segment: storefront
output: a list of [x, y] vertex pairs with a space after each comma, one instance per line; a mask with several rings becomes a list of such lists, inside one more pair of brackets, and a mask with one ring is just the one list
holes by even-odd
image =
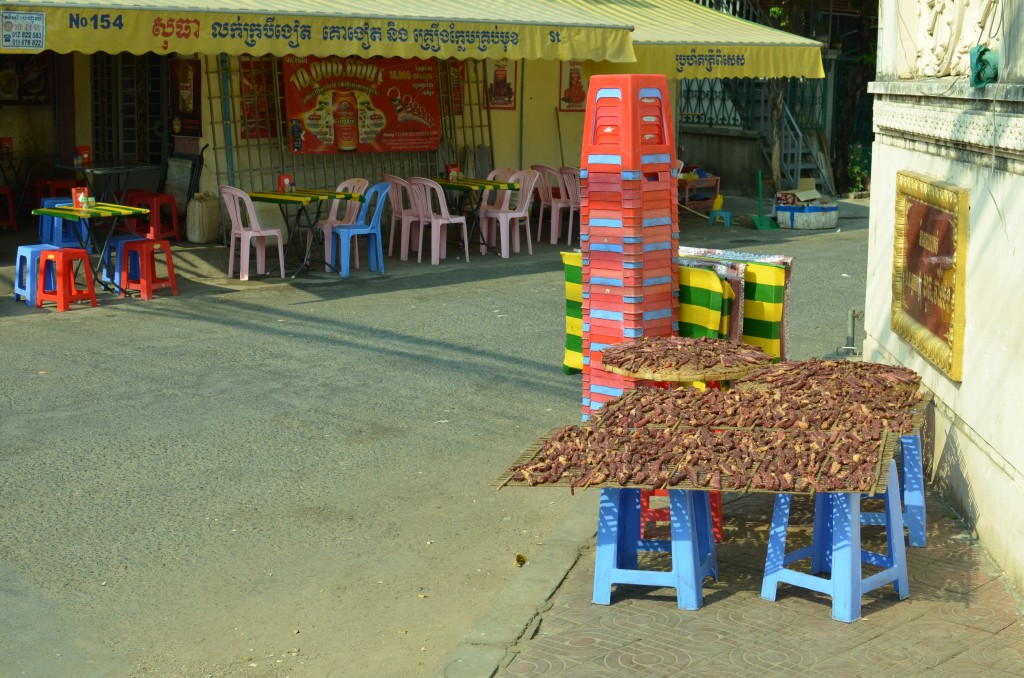
[[[416, 18], [409, 18], [409, 4], [391, 0], [375, 3], [373, 17], [351, 2], [284, 0], [273, 14], [240, 8], [197, 9], [187, 0], [168, 0], [159, 11], [137, 0], [105, 1], [38, 0], [4, 3], [3, 56], [54, 51], [60, 72], [72, 72], [62, 116], [47, 135], [35, 133], [32, 151], [70, 157], [78, 146], [89, 146], [95, 158], [155, 160], [170, 153], [165, 139], [174, 138], [173, 151], [191, 154], [210, 144], [201, 191], [225, 182], [250, 188], [270, 188], [281, 171], [291, 174], [300, 185], [330, 187], [347, 176], [378, 176], [384, 172], [433, 175], [450, 162], [481, 174], [487, 167], [577, 164], [587, 75], [596, 72], [643, 70], [668, 73], [674, 77], [779, 76], [821, 77], [819, 44], [687, 3], [617, 3], [614, 9], [575, 0], [494, 2], [475, 8], [454, 1], [430, 0], [416, 4]], [[0, 111], [0, 123], [17, 131], [35, 112]], [[356, 114], [346, 122], [333, 113], [348, 104]], [[13, 132], [16, 153], [26, 140]], [[669, 36], [702, 36], [683, 41]]]

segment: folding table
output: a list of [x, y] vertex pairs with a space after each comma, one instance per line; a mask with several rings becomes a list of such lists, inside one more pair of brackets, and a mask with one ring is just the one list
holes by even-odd
[[469, 233], [471, 244], [474, 231], [479, 232], [481, 244], [485, 245], [490, 251], [496, 252], [485, 239], [480, 227], [479, 208], [485, 190], [519, 190], [519, 183], [482, 179], [463, 178], [465, 179], [435, 179], [436, 183], [446, 190], [459, 191], [465, 193], [476, 194], [476, 207], [473, 211], [473, 218]]
[[[338, 192], [333, 190], [307, 189], [295, 189], [289, 192], [276, 191], [262, 192], [247, 192], [253, 201], [277, 204], [289, 230], [289, 236], [285, 256], [287, 256], [294, 238], [302, 228], [306, 228], [308, 232], [307, 244], [303, 261], [291, 277], [295, 278], [303, 269], [311, 269], [310, 263], [312, 247], [316, 234], [316, 224], [319, 220], [322, 202], [333, 199], [363, 201], [364, 197], [359, 193]], [[309, 215], [308, 205], [313, 202], [318, 202], [315, 218]], [[289, 220], [286, 207], [297, 207], [294, 218]], [[324, 261], [324, 266], [331, 266], [330, 262]]]
[[[125, 293], [116, 281], [101, 279], [100, 272], [103, 259], [102, 255], [116, 230], [118, 220], [130, 217], [148, 215], [149, 209], [98, 202], [92, 207], [76, 208], [71, 206], [39, 208], [33, 210], [32, 214], [38, 216], [49, 216], [67, 220], [80, 222], [95, 251], [100, 254], [93, 268], [93, 278], [98, 280], [105, 290], [117, 294]], [[98, 235], [93, 219], [110, 220], [109, 226], [102, 238]], [[82, 242], [83, 247], [88, 243]]]

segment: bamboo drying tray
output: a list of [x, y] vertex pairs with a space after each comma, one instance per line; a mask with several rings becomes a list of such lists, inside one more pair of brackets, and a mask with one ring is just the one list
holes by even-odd
[[[603, 482], [573, 486], [573, 479], [566, 474], [556, 481], [530, 485], [524, 481], [513, 481], [514, 468], [540, 460], [543, 444], [563, 429], [557, 429], [548, 433], [522, 453], [516, 461], [492, 482], [497, 491], [504, 487], [545, 487], [567, 489], [586, 489], [590, 487], [615, 487], [637, 489], [652, 489], [650, 485], [631, 483], [621, 484], [610, 477]], [[808, 489], [766, 489], [753, 486], [753, 481], [749, 480], [743, 488], [729, 484], [730, 476], [723, 477], [720, 488], [711, 483], [712, 474], [705, 470], [698, 470], [696, 485], [685, 477], [678, 484], [665, 489], [732, 492], [730, 493], [757, 493], [813, 495], [816, 491], [812, 483]], [[862, 493], [875, 494], [885, 490], [889, 482], [888, 472], [901, 435], [887, 430], [880, 440], [867, 442], [879, 452], [874, 466], [874, 481], [869, 490], [855, 489], [830, 490], [829, 493]], [[821, 465], [816, 477], [820, 485], [826, 460]], [[772, 432], [781, 429], [730, 429], [737, 430]], [[751, 477], [759, 469], [759, 462], [751, 472]]]

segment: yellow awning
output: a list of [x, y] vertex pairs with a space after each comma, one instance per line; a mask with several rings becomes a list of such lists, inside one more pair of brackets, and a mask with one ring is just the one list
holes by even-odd
[[320, 56], [363, 56], [526, 59], [634, 61], [629, 24], [617, 18], [596, 15], [585, 8], [571, 13], [549, 0], [488, 0], [482, 3], [445, 0], [274, 0], [272, 9], [257, 9], [253, 1], [239, 0], [35, 0], [0, 0], [0, 52], [24, 53], [51, 50], [61, 53], [76, 52], [185, 53]]
[[581, 8], [608, 18], [634, 25], [633, 41], [637, 62], [626, 66], [602, 64], [595, 69], [604, 72], [663, 73], [670, 78], [757, 78], [790, 77], [824, 78], [819, 42], [748, 21], [684, 0], [612, 0], [601, 2], [582, 0], [556, 0], [571, 13]]

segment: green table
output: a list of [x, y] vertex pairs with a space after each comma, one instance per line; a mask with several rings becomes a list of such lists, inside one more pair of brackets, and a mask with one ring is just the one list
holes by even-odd
[[[97, 202], [93, 207], [76, 208], [71, 206], [40, 208], [32, 210], [34, 216], [48, 216], [81, 223], [94, 249], [100, 255], [93, 266], [94, 280], [99, 281], [105, 290], [117, 294], [126, 293], [120, 287], [117, 281], [103, 281], [99, 275], [103, 260], [103, 253], [116, 229], [117, 221], [129, 217], [148, 215], [150, 211], [146, 208], [126, 206], [112, 203]], [[102, 245], [95, 229], [93, 220], [106, 220], [110, 219], [110, 226], [102, 240]], [[82, 241], [83, 249], [89, 243]]]
[[[322, 201], [333, 200], [351, 200], [363, 202], [365, 197], [361, 194], [322, 189], [295, 189], [288, 192], [275, 191], [261, 192], [247, 192], [252, 201], [277, 204], [289, 229], [289, 238], [286, 250], [286, 257], [295, 236], [303, 227], [308, 230], [307, 242], [304, 259], [291, 277], [295, 278], [303, 269], [310, 269], [310, 260], [312, 247], [316, 234], [316, 224], [319, 220]], [[311, 219], [307, 207], [314, 202], [318, 203], [316, 217]], [[290, 206], [297, 208], [294, 220], [290, 221], [286, 209]], [[331, 263], [324, 261], [327, 267]]]
[[513, 182], [492, 180], [488, 179], [462, 178], [464, 179], [439, 179], [435, 182], [446, 190], [452, 190], [475, 195], [476, 199], [472, 223], [469, 233], [470, 242], [474, 232], [478, 232], [480, 237], [480, 243], [492, 252], [497, 253], [487, 242], [480, 225], [479, 207], [483, 199], [483, 191], [488, 190], [518, 190], [520, 184]]

